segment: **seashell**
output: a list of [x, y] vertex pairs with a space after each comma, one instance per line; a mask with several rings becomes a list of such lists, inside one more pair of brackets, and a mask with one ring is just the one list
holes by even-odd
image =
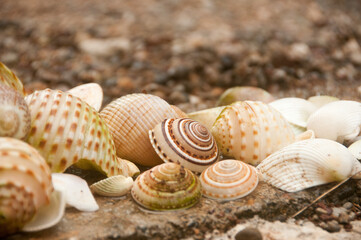
[[351, 144], [348, 148], [351, 153], [359, 160], [361, 160], [361, 140], [359, 140]]
[[237, 101], [244, 101], [248, 100], [255, 101], [261, 101], [265, 103], [268, 103], [274, 101], [274, 97], [271, 94], [264, 90], [260, 88], [249, 86], [237, 86], [239, 87], [235, 87], [227, 89], [220, 97], [217, 103], [217, 106], [222, 106], [229, 105]]
[[103, 99], [103, 91], [100, 85], [96, 83], [89, 83], [87, 84], [83, 84], [73, 88], [67, 91], [69, 93], [79, 98], [88, 104], [92, 107], [97, 111], [99, 111], [101, 107]]
[[113, 176], [102, 180], [90, 186], [90, 188], [92, 192], [102, 196], [115, 197], [119, 197], [124, 195], [128, 192], [129, 192], [133, 185], [133, 180], [131, 177], [127, 177], [120, 175], [116, 175], [118, 176]]
[[272, 153], [285, 146], [295, 141], [295, 137], [290, 126], [281, 114], [276, 110], [270, 106], [261, 102], [246, 101], [244, 102], [237, 102], [225, 108], [214, 123], [211, 131], [223, 155], [237, 159], [253, 165], [256, 165]]
[[313, 96], [307, 99], [310, 102], [314, 105], [317, 109], [327, 104], [335, 101], [339, 101], [339, 99], [335, 97], [331, 96], [323, 95], [319, 95], [321, 96]]
[[171, 105], [171, 108], [175, 111], [179, 118], [188, 118], [188, 115], [181, 110], [181, 109], [174, 105]]
[[219, 154], [217, 145], [211, 133], [201, 124], [193, 120], [186, 118], [180, 118], [178, 119], [167, 119], [157, 125], [153, 130], [149, 131], [149, 137], [153, 147], [161, 159], [165, 162], [175, 162], [194, 172], [201, 172], [206, 168], [219, 160]]
[[200, 177], [200, 181], [202, 185], [202, 194], [207, 197], [214, 199], [221, 200], [232, 200], [240, 198], [245, 196], [251, 193], [257, 187], [258, 183], [258, 176], [255, 168], [252, 166], [237, 160], [224, 160], [214, 164], [203, 171]]
[[22, 83], [12, 71], [8, 68], [1, 62], [0, 63], [0, 83], [8, 86], [14, 89], [23, 97], [25, 96], [25, 90]]
[[31, 145], [38, 149], [40, 153], [44, 156], [48, 164], [53, 172], [63, 172], [70, 166], [75, 163], [80, 167], [86, 169], [93, 168], [109, 176], [117, 175], [121, 174], [127, 176], [132, 175], [131, 169], [135, 166], [128, 167], [128, 162], [117, 158], [113, 141], [106, 125], [95, 110], [87, 104], [78, 98], [68, 93], [48, 89], [41, 91], [37, 91], [26, 97], [31, 113], [32, 121], [28, 141]]
[[23, 97], [17, 92], [13, 89], [7, 86], [0, 83], [0, 136], [7, 137], [11, 137], [21, 139], [25, 139], [30, 129], [30, 125], [31, 121], [30, 114], [28, 107]]
[[263, 179], [265, 181], [276, 187], [288, 192], [296, 192], [311, 187], [335, 181], [341, 181], [353, 175], [357, 169], [361, 169], [360, 164], [346, 147], [334, 141], [326, 139], [311, 139], [297, 142], [296, 142], [272, 154], [260, 163], [257, 168]]
[[175, 163], [164, 163], [154, 167], [138, 176], [133, 185], [131, 192], [133, 198], [138, 204], [147, 209], [152, 210], [161, 211], [181, 209], [189, 208], [198, 202], [201, 196], [201, 185], [197, 177], [189, 170]]
[[190, 118], [201, 123], [202, 124], [210, 131], [213, 125], [213, 124], [219, 115], [225, 107], [221, 106], [223, 107], [219, 107], [202, 110], [201, 111], [193, 112], [188, 114], [189, 118]]
[[360, 132], [361, 120], [361, 103], [354, 101], [341, 101], [335, 101], [328, 104], [322, 107], [313, 113], [309, 118], [307, 122], [307, 129], [314, 130], [316, 138], [324, 138], [336, 141], [342, 143], [346, 141], [352, 141], [358, 136]]
[[162, 161], [153, 149], [149, 140], [148, 134], [149, 130], [153, 129], [155, 125], [168, 118], [181, 118], [179, 109], [177, 110], [162, 99], [156, 96], [148, 94], [131, 94], [122, 97], [112, 102], [103, 109], [100, 114], [109, 128], [114, 140], [117, 154], [119, 157], [127, 159], [135, 163], [147, 166], [153, 166], [162, 163]]
[[0, 211], [1, 215], [0, 226], [0, 236], [4, 236], [15, 232], [21, 229], [25, 223], [29, 222], [41, 207], [49, 203], [50, 196], [53, 190], [51, 179], [50, 170], [45, 161], [35, 149], [29, 145], [19, 140], [12, 138], [0, 137], [0, 168], [1, 172], [0, 177]]
[[85, 211], [89, 212], [98, 211], [99, 207], [94, 198], [90, 190], [86, 181], [76, 175], [60, 173], [52, 173], [52, 179], [53, 185], [56, 190], [61, 192], [64, 194], [66, 203], [71, 206], [72, 206], [81, 211]]

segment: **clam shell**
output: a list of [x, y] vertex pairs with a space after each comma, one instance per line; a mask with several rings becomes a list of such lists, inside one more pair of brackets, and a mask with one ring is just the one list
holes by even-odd
[[314, 105], [317, 109], [327, 104], [335, 101], [339, 101], [339, 99], [335, 97], [331, 96], [323, 95], [319, 95], [321, 96], [313, 96], [307, 99], [310, 102]]
[[18, 92], [11, 88], [7, 86], [0, 83], [0, 136], [5, 137], [11, 137], [25, 140], [30, 129], [30, 125], [31, 121], [30, 112], [26, 103], [24, 99]]
[[334, 141], [326, 139], [311, 139], [300, 141], [287, 146], [271, 155], [261, 162], [257, 167], [258, 171], [262, 176], [263, 180], [271, 184], [276, 187], [288, 192], [296, 192], [311, 187], [335, 181], [341, 181], [347, 178], [353, 174], [355, 167], [359, 168], [360, 164], [346, 147]]
[[213, 125], [213, 124], [219, 115], [225, 107], [215, 107], [217, 108], [212, 108], [199, 111], [190, 113], [188, 114], [189, 118], [190, 118], [201, 123], [202, 124], [210, 131]]
[[322, 107], [312, 114], [309, 118], [307, 122], [307, 129], [314, 130], [316, 138], [324, 138], [336, 141], [342, 143], [346, 141], [352, 141], [358, 136], [360, 132], [361, 120], [361, 103], [354, 101], [334, 101]]
[[186, 118], [181, 118], [179, 119], [167, 119], [160, 123], [152, 130], [149, 133], [150, 140], [154, 149], [162, 160], [165, 162], [175, 162], [194, 172], [201, 172], [206, 168], [216, 162], [219, 158], [219, 154], [217, 145], [212, 135], [205, 126], [193, 120]]
[[164, 163], [154, 167], [138, 176], [133, 185], [131, 192], [133, 198], [138, 204], [147, 209], [158, 211], [163, 211], [189, 208], [198, 202], [201, 196], [201, 186], [197, 177], [189, 170], [175, 163]]
[[246, 101], [244, 102], [237, 102], [225, 108], [215, 122], [212, 128], [212, 133], [216, 140], [221, 152], [225, 156], [230, 157], [255, 165], [259, 163], [269, 155], [279, 149], [295, 141], [295, 137], [290, 126], [280, 113], [269, 105], [261, 102]]
[[103, 109], [100, 114], [108, 126], [113, 137], [115, 143], [117, 154], [119, 157], [127, 159], [135, 163], [147, 166], [153, 166], [162, 163], [162, 161], [153, 149], [148, 136], [148, 132], [152, 129], [159, 123], [165, 119], [170, 118], [178, 118], [180, 114], [180, 109], [177, 110], [162, 99], [156, 96], [148, 94], [131, 94], [122, 97], [112, 102]]
[[23, 97], [25, 96], [25, 91], [22, 83], [12, 71], [8, 68], [1, 62], [0, 63], [0, 83], [4, 84], [14, 89]]
[[113, 176], [102, 180], [90, 186], [90, 188], [92, 192], [102, 196], [115, 197], [119, 197], [124, 195], [128, 192], [129, 192], [132, 187], [133, 183], [133, 179], [131, 177], [127, 177], [120, 175], [116, 175], [118, 176]]
[[237, 101], [244, 101], [248, 100], [255, 101], [261, 101], [265, 103], [268, 103], [274, 101], [274, 97], [271, 94], [264, 90], [260, 88], [249, 86], [237, 86], [239, 87], [235, 87], [227, 89], [220, 97], [217, 103], [217, 106], [223, 106], [231, 104]]
[[108, 129], [106, 125], [99, 115], [96, 110], [91, 107], [80, 99], [68, 93], [47, 89], [42, 91], [37, 91], [26, 97], [31, 113], [32, 120], [30, 133], [28, 138], [28, 142], [37, 149], [44, 157], [53, 172], [63, 172], [70, 166], [75, 163], [80, 167], [85, 169], [94, 168], [109, 176], [121, 174], [127, 176], [131, 174], [127, 162], [117, 158], [113, 141]]
[[202, 185], [202, 194], [207, 197], [219, 200], [231, 200], [240, 198], [245, 196], [249, 194], [257, 187], [258, 183], [258, 176], [255, 168], [252, 166], [237, 160], [224, 160], [214, 164], [202, 172], [200, 177], [200, 181]]
[[89, 83], [87, 84], [83, 84], [73, 88], [67, 91], [69, 93], [79, 98], [88, 104], [92, 107], [97, 111], [99, 111], [101, 107], [103, 99], [103, 91], [100, 85], [96, 83]]

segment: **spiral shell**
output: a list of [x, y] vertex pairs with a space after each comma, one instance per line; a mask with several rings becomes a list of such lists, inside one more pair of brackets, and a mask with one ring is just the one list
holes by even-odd
[[62, 172], [75, 162], [80, 167], [87, 169], [93, 167], [109, 176], [121, 174], [126, 176], [131, 175], [127, 162], [117, 158], [113, 141], [106, 125], [95, 110], [87, 104], [78, 98], [68, 93], [48, 89], [41, 91], [37, 91], [26, 97], [31, 112], [32, 122], [28, 142], [37, 149], [45, 158], [48, 164], [53, 172]]
[[178, 119], [167, 119], [157, 125], [154, 129], [149, 132], [149, 136], [153, 147], [157, 153], [164, 162], [175, 162], [194, 172], [202, 172], [203, 170], [217, 161], [219, 157], [218, 147], [212, 135], [205, 126], [193, 120], [186, 118], [182, 118]]
[[13, 89], [7, 86], [0, 83], [0, 136], [7, 137], [11, 137], [21, 139], [25, 139], [30, 129], [30, 121], [31, 123], [30, 113], [27, 105], [25, 101], [21, 95]]
[[225, 108], [215, 122], [211, 130], [223, 155], [255, 165], [260, 162], [269, 155], [279, 149], [295, 141], [295, 137], [290, 126], [280, 113], [268, 105], [261, 102], [246, 101], [244, 102], [237, 102]]
[[170, 118], [176, 118], [181, 117], [181, 112], [178, 108], [177, 110], [159, 97], [148, 94], [130, 94], [122, 97], [112, 102], [103, 109], [100, 114], [109, 128], [114, 140], [118, 156], [145, 166], [153, 166], [162, 163], [162, 161], [153, 149], [151, 143], [149, 142], [148, 131], [154, 128], [159, 123], [165, 119]]
[[132, 187], [133, 183], [133, 179], [131, 177], [127, 177], [120, 175], [116, 175], [118, 176], [113, 176], [102, 180], [91, 185], [90, 188], [92, 192], [102, 196], [113, 197], [119, 197], [124, 195], [128, 192], [129, 192]]
[[220, 97], [217, 103], [217, 106], [223, 106], [231, 104], [237, 101], [244, 101], [248, 100], [255, 101], [261, 101], [265, 103], [273, 102], [274, 98], [271, 94], [264, 90], [260, 88], [249, 86], [236, 86], [238, 87], [233, 87], [226, 90]]
[[201, 196], [201, 186], [197, 177], [189, 170], [175, 163], [164, 163], [154, 167], [138, 176], [133, 185], [131, 192], [133, 198], [138, 204], [147, 209], [152, 210], [161, 211], [181, 209], [188, 208], [197, 203]]
[[25, 96], [25, 90], [22, 83], [12, 71], [8, 68], [1, 62], [0, 63], [0, 83], [4, 84], [14, 89], [23, 97]]
[[231, 200], [240, 198], [245, 196], [249, 194], [257, 187], [258, 183], [258, 178], [257, 173], [254, 167], [252, 166], [237, 160], [224, 160], [214, 164], [202, 172], [200, 177], [200, 181], [202, 185], [202, 194], [207, 197], [219, 200]]
[[51, 179], [50, 170], [45, 161], [36, 150], [27, 144], [19, 140], [11, 138], [1, 137], [0, 140], [0, 201], [0, 236], [10, 234], [22, 228], [25, 223], [30, 221], [39, 208], [49, 203], [50, 197], [53, 190]]

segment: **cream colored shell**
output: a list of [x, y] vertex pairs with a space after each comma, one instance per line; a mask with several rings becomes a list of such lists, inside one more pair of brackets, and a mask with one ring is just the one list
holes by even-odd
[[211, 131], [213, 124], [219, 115], [225, 107], [221, 106], [223, 107], [219, 107], [207, 109], [195, 112], [189, 113], [188, 114], [189, 118], [190, 118], [201, 123], [202, 124], [210, 131]]
[[68, 94], [69, 93], [79, 98], [88, 104], [92, 107], [97, 111], [99, 111], [101, 107], [103, 99], [103, 91], [100, 85], [96, 83], [86, 83], [88, 84], [83, 84], [68, 90]]
[[233, 87], [226, 90], [220, 97], [217, 103], [217, 106], [223, 106], [231, 104], [237, 101], [244, 101], [248, 100], [253, 101], [261, 101], [265, 103], [268, 103], [274, 101], [274, 97], [269, 93], [263, 89], [255, 87], [249, 86], [236, 86], [238, 87]]
[[91, 185], [90, 188], [91, 189], [93, 193], [103, 196], [112, 197], [119, 197], [124, 195], [128, 193], [132, 187], [133, 185], [133, 180], [131, 177], [127, 177], [120, 175], [116, 175], [118, 176], [113, 176], [102, 180]]
[[0, 63], [0, 83], [4, 84], [14, 89], [23, 97], [25, 96], [25, 91], [22, 83], [12, 71], [8, 68], [1, 62]]

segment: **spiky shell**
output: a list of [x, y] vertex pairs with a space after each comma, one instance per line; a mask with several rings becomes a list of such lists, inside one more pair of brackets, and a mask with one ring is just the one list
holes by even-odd
[[14, 89], [23, 97], [25, 96], [25, 91], [22, 83], [12, 71], [8, 68], [1, 62], [0, 63], [0, 83], [4, 84]]
[[180, 110], [176, 110], [164, 100], [156, 96], [148, 94], [130, 94], [117, 99], [105, 107], [100, 114], [108, 126], [113, 137], [115, 143], [117, 154], [119, 157], [127, 159], [141, 165], [148, 166], [153, 166], [162, 163], [162, 161], [153, 149], [148, 136], [148, 132], [152, 129], [159, 123], [165, 119], [170, 118], [180, 118]]
[[279, 149], [295, 141], [295, 137], [290, 126], [281, 114], [276, 110], [267, 104], [260, 102], [247, 101], [243, 102], [237, 102], [225, 108], [215, 122], [211, 130], [223, 155], [229, 157], [254, 165], [259, 163], [269, 155]]
[[28, 142], [37, 149], [44, 157], [53, 172], [63, 172], [71, 165], [76, 163], [83, 168], [94, 168], [110, 176], [120, 174], [129, 176], [129, 168], [126, 162], [116, 157], [114, 144], [108, 129], [106, 125], [95, 110], [87, 104], [78, 98], [68, 93], [47, 89], [42, 91], [37, 91], [26, 97], [31, 113], [32, 120], [30, 133], [28, 138]]
[[7, 137], [11, 137], [25, 140], [30, 129], [30, 121], [31, 123], [30, 113], [27, 105], [23, 97], [15, 90], [7, 86], [0, 83], [0, 136]]
[[225, 107], [215, 107], [217, 108], [212, 108], [199, 111], [190, 113], [188, 114], [189, 118], [190, 118], [201, 123], [202, 124], [210, 131], [213, 125], [213, 124], [217, 118], [224, 108]]
[[360, 167], [360, 163], [356, 159], [346, 147], [334, 141], [326, 139], [311, 139], [297, 142], [296, 142], [272, 154], [260, 163], [257, 168], [263, 179], [265, 181], [276, 187], [288, 192], [296, 192], [311, 187], [335, 181], [340, 181], [346, 179], [354, 173], [355, 169]]
[[265, 103], [268, 103], [274, 101], [274, 97], [271, 94], [264, 90], [260, 88], [249, 86], [237, 86], [239, 87], [235, 87], [227, 89], [220, 97], [217, 103], [217, 106], [223, 106], [231, 104], [237, 101], [244, 101], [248, 100], [255, 101], [261, 101]]
[[254, 167], [252, 166], [237, 160], [224, 160], [214, 164], [203, 171], [200, 177], [200, 181], [202, 185], [202, 194], [207, 197], [219, 200], [231, 200], [240, 198], [245, 196], [249, 194], [257, 187], [258, 183], [258, 176], [256, 171]]
[[99, 111], [101, 107], [103, 99], [103, 91], [100, 85], [96, 83], [86, 83], [88, 84], [83, 84], [68, 90], [68, 94], [69, 93], [79, 98], [90, 105], [91, 106], [97, 111]]
[[113, 176], [102, 180], [91, 185], [90, 188], [92, 192], [102, 196], [113, 197], [119, 197], [124, 195], [128, 193], [132, 187], [133, 183], [133, 179], [131, 177], [127, 177], [120, 175], [116, 175], [118, 176]]
[[216, 162], [219, 158], [219, 154], [217, 145], [211, 133], [207, 129], [206, 127], [196, 121], [186, 118], [181, 118], [177, 119], [167, 119], [160, 123], [152, 130], [149, 133], [150, 140], [154, 149], [162, 160], [165, 162], [175, 162], [194, 172], [201, 172], [206, 168]]
[[50, 195], [53, 190], [51, 179], [50, 170], [42, 156], [31, 146], [19, 140], [12, 138], [0, 137], [0, 168], [1, 172], [0, 177], [0, 236], [2, 236], [13, 233], [22, 228], [24, 224], [31, 220], [40, 207], [49, 203]]
[[181, 209], [188, 208], [197, 203], [201, 196], [201, 186], [197, 177], [189, 170], [175, 163], [164, 163], [154, 167], [138, 176], [133, 185], [131, 192], [133, 199], [140, 205], [145, 208], [150, 210], [161, 211]]

